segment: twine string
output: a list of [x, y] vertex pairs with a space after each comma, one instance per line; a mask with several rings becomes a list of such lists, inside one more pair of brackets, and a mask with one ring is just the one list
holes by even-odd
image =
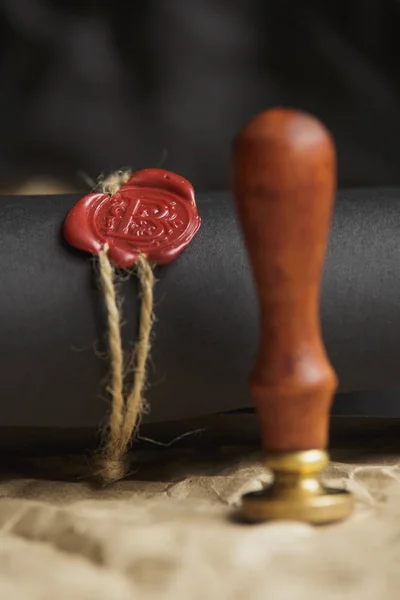
[[[102, 447], [97, 459], [98, 467], [97, 472], [103, 483], [110, 483], [123, 478], [128, 474], [129, 462], [126, 455], [128, 448], [145, 408], [144, 393], [146, 382], [146, 368], [151, 348], [150, 338], [153, 322], [153, 292], [155, 281], [153, 270], [146, 256], [139, 253], [137, 265], [137, 274], [139, 279], [141, 300], [139, 336], [131, 361], [133, 366], [134, 378], [131, 389], [125, 399], [124, 392], [124, 355], [121, 336], [121, 317], [115, 285], [115, 270], [108, 257], [109, 247], [107, 243], [99, 253], [100, 281], [107, 311], [108, 329], [108, 339], [111, 367], [111, 378], [109, 390], [111, 403], [107, 426], [103, 439]], [[111, 176], [101, 184], [104, 191], [113, 195], [127, 180], [126, 172], [122, 171]]]
[[109, 431], [108, 438], [105, 443], [104, 452], [105, 456], [116, 458], [120, 452], [120, 438], [119, 433], [122, 428], [124, 407], [123, 374], [124, 363], [120, 325], [121, 318], [117, 302], [116, 290], [114, 284], [115, 271], [108, 257], [108, 245], [106, 244], [99, 254], [100, 274], [100, 280], [104, 297], [107, 312], [108, 328], [108, 342], [111, 364], [111, 386], [109, 390], [112, 399], [108, 425]]
[[139, 424], [140, 418], [146, 408], [143, 394], [146, 383], [146, 368], [151, 348], [150, 339], [154, 316], [153, 315], [153, 293], [155, 281], [153, 270], [148, 260], [143, 254], [139, 254], [137, 266], [137, 272], [140, 284], [141, 292], [141, 308], [139, 330], [139, 337], [135, 352], [133, 359], [134, 365], [134, 379], [131, 391], [128, 395], [126, 402], [125, 418], [122, 425], [121, 438], [124, 445], [128, 444], [135, 426]]

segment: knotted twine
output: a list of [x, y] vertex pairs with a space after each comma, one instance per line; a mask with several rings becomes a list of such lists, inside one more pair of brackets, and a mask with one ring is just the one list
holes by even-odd
[[[107, 312], [108, 328], [108, 341], [111, 369], [111, 378], [108, 390], [111, 397], [111, 403], [107, 425], [104, 430], [101, 447], [95, 458], [96, 473], [103, 483], [111, 483], [125, 477], [129, 470], [129, 462], [127, 452], [129, 445], [140, 423], [141, 417], [146, 407], [143, 395], [146, 383], [146, 368], [151, 348], [150, 337], [154, 318], [153, 311], [153, 291], [155, 280], [152, 267], [145, 254], [139, 253], [136, 268], [136, 272], [139, 280], [141, 301], [139, 331], [138, 340], [130, 362], [133, 368], [134, 380], [130, 390], [125, 395], [124, 374], [124, 354], [121, 336], [121, 316], [115, 284], [116, 271], [108, 256], [109, 247], [106, 243], [99, 254], [99, 275]], [[120, 171], [111, 175], [100, 183], [101, 191], [113, 195], [126, 183], [131, 175], [130, 171]]]

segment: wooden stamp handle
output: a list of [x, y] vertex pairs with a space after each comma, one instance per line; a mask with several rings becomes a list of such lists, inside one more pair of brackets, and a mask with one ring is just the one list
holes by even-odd
[[337, 383], [335, 374], [327, 358], [321, 335], [319, 313], [320, 288], [335, 191], [335, 149], [330, 135], [318, 121], [305, 113], [284, 109], [274, 109], [263, 113], [252, 119], [236, 138], [234, 149], [234, 188], [237, 205], [259, 297], [261, 328], [258, 355], [251, 380], [251, 393], [260, 419], [264, 449], [270, 452], [284, 452], [326, 448], [329, 420], [329, 410]]

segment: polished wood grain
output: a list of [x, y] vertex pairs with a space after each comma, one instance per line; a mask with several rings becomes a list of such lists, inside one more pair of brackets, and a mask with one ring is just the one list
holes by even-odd
[[335, 374], [327, 358], [321, 335], [319, 313], [320, 289], [334, 198], [336, 173], [334, 144], [329, 133], [315, 118], [301, 112], [285, 109], [273, 109], [254, 117], [237, 136], [234, 146], [234, 189], [238, 211], [258, 292], [260, 309], [260, 337], [257, 360], [251, 378], [250, 389], [260, 419], [262, 438], [265, 449], [272, 452], [320, 449], [326, 447], [330, 406], [337, 383]]

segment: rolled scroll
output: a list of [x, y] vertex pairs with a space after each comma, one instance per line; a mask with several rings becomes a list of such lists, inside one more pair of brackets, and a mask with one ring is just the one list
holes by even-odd
[[[107, 408], [106, 321], [102, 297], [94, 270], [87, 267], [91, 259], [72, 249], [62, 239], [62, 227], [67, 213], [79, 198], [75, 195], [65, 196], [0, 197], [0, 428], [79, 429], [98, 429]], [[203, 226], [190, 246], [173, 264], [156, 268], [155, 324], [147, 397], [150, 410], [143, 422], [163, 422], [243, 409], [252, 406], [247, 389], [247, 377], [254, 360], [258, 334], [258, 311], [252, 279], [231, 195], [223, 193], [197, 195], [197, 203]], [[341, 392], [379, 389], [397, 385], [400, 379], [400, 190], [354, 190], [340, 192], [337, 198], [324, 277], [322, 299], [323, 335], [330, 359], [338, 375]], [[138, 298], [134, 282], [131, 278], [120, 285], [125, 323], [123, 334], [126, 347], [136, 342], [138, 319]], [[354, 413], [350, 399], [345, 408], [341, 399], [341, 412]]]

